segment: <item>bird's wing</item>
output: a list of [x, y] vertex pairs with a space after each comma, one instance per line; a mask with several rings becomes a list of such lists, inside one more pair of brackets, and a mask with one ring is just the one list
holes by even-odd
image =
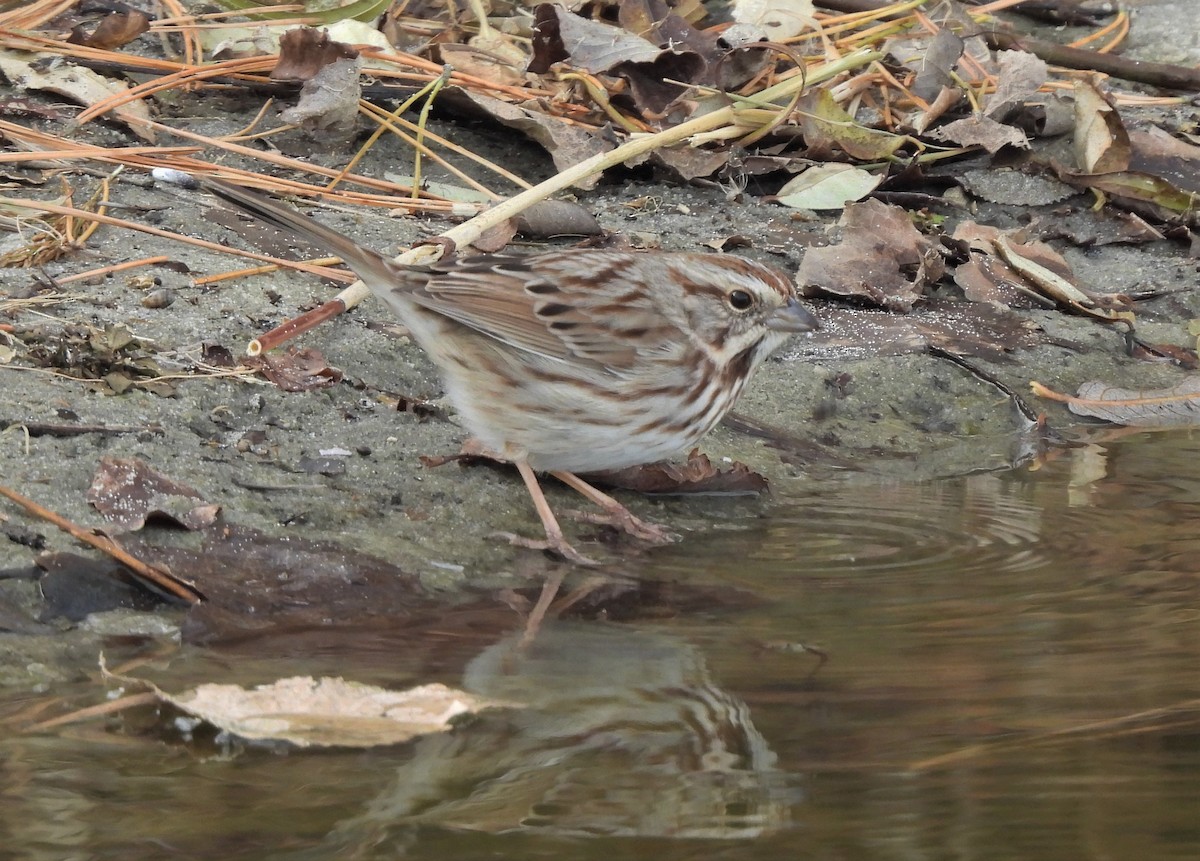
[[631, 368], [638, 361], [661, 351], [670, 341], [674, 331], [654, 305], [643, 284], [638, 284], [629, 272], [634, 255], [618, 252], [573, 251], [524, 256], [484, 255], [436, 264], [426, 283], [403, 291], [407, 299], [511, 346], [555, 360], [591, 362], [617, 372]]

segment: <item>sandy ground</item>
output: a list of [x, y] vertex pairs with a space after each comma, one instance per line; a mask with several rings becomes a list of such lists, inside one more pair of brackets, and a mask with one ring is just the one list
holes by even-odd
[[[139, 457], [223, 507], [224, 518], [279, 536], [330, 538], [394, 561], [432, 589], [511, 584], [530, 554], [487, 538], [499, 529], [537, 536], [538, 523], [516, 473], [483, 467], [424, 467], [420, 457], [455, 453], [465, 436], [451, 414], [422, 417], [393, 408], [397, 396], [439, 402], [442, 392], [436, 371], [379, 304], [373, 301], [304, 337], [301, 345], [318, 349], [346, 378], [316, 392], [287, 393], [263, 380], [206, 378], [182, 381], [169, 398], [135, 389], [114, 397], [39, 370], [19, 359], [0, 367], [0, 420], [9, 424], [75, 422], [143, 428], [118, 435], [26, 436], [15, 426], [0, 435], [0, 481], [83, 526], [104, 525], [84, 496], [101, 457]], [[710, 457], [742, 460], [771, 479], [776, 499], [833, 473], [920, 479], [1010, 466], [1026, 448], [1025, 425], [1002, 392], [957, 366], [929, 354], [883, 355], [815, 338], [797, 339], [762, 370], [738, 410], [803, 442], [779, 447], [722, 427], [703, 446]], [[330, 294], [330, 287], [311, 277], [279, 272], [200, 289], [191, 279], [236, 266], [231, 258], [103, 227], [86, 249], [46, 266], [47, 274], [60, 277], [126, 259], [162, 253], [187, 265], [187, 273], [159, 267], [149, 272], [178, 298], [167, 308], [147, 309], [140, 289], [122, 275], [70, 287], [66, 302], [18, 316], [23, 325], [42, 315], [46, 327], [127, 325], [164, 367], [191, 365], [205, 344], [219, 344], [240, 355], [249, 339]], [[791, 271], [835, 217], [798, 221], [783, 207], [756, 202], [752, 194], [732, 203], [721, 189], [660, 184], [638, 173], [616, 176], [578, 199], [608, 230], [626, 232], [638, 243], [692, 251], [736, 233], [755, 240], [745, 253]], [[1129, 359], [1118, 334], [1086, 319], [1040, 310], [1023, 316], [1045, 332], [1044, 343], [997, 363], [973, 358], [976, 365], [1025, 396], [1031, 379], [1068, 392], [1090, 378], [1146, 389], [1179, 381], [1182, 370]], [[1200, 313], [1195, 264], [1183, 242], [1165, 241], [1135, 246], [1061, 247], [1083, 282], [1107, 291], [1155, 288], [1168, 295], [1138, 304], [1139, 333], [1149, 341], [1189, 345], [1186, 324]], [[215, 221], [214, 205], [202, 194], [156, 184], [146, 176], [126, 172], [114, 185], [113, 197], [125, 217], [244, 247], [248, 241]], [[654, 499], [625, 494], [634, 511], [686, 534], [715, 522], [770, 515], [773, 497]], [[441, 116], [435, 129], [535, 180], [552, 169], [541, 150], [496, 129]], [[1172, 25], [1186, 3], [1145, 3], [1135, 22], [1133, 49], [1175, 62], [1200, 60], [1200, 38]], [[322, 217], [381, 250], [393, 251], [448, 224], [330, 211]], [[166, 107], [169, 121], [214, 134], [242, 127], [259, 105], [183, 95]], [[6, 503], [0, 506], [0, 527], [43, 535], [45, 549], [74, 549], [74, 542]], [[0, 541], [0, 569], [27, 567], [37, 551], [14, 540]], [[1028, 209], [995, 206], [971, 216], [1007, 228], [1028, 219]], [[24, 293], [34, 284], [35, 272], [0, 269], [4, 294]], [[407, 155], [385, 144], [372, 155], [374, 170], [405, 170]], [[330, 449], [348, 450], [333, 476], [314, 472], [305, 464]], [[592, 545], [595, 527], [569, 527], [584, 547], [616, 559], [626, 550]], [[273, 141], [290, 155], [315, 149], [314, 143], [298, 134]], [[1195, 124], [1195, 108], [1183, 107], [1155, 117], [1177, 125]], [[1056, 428], [1073, 422], [1058, 405], [1034, 402]], [[113, 144], [126, 141], [120, 129], [95, 126], [85, 133]], [[549, 487], [553, 506], [575, 506], [567, 489]], [[37, 597], [28, 583], [0, 583], [13, 596]], [[655, 197], [657, 206], [636, 211], [625, 204], [638, 197]], [[1084, 210], [1092, 200], [1078, 195], [1069, 205]], [[314, 150], [314, 161], [335, 160]], [[238, 445], [250, 433], [255, 445]]]

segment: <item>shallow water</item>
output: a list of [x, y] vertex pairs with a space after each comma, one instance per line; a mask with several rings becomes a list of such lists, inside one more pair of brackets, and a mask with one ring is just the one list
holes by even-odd
[[[812, 482], [790, 498], [777, 498], [760, 517], [727, 522], [637, 562], [636, 575], [736, 590], [753, 599], [634, 625], [597, 621], [552, 623], [525, 653], [515, 648], [519, 630], [490, 642], [446, 642], [443, 666], [465, 667], [459, 678], [435, 679], [528, 706], [481, 714], [449, 734], [381, 750], [312, 752], [185, 741], [152, 713], [4, 739], [0, 858], [47, 859], [577, 858], [1054, 859], [1195, 859], [1200, 848], [1200, 438], [1159, 433], [1068, 452], [1039, 469], [913, 484], [852, 476]], [[335, 648], [267, 662], [192, 648], [162, 664], [183, 675], [253, 683], [291, 674], [331, 672], [397, 687], [424, 680], [397, 636], [366, 631], [352, 658]]]

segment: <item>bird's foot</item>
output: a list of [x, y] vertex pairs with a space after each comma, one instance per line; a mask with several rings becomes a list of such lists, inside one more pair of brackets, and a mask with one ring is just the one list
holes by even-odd
[[678, 540], [679, 536], [660, 525], [642, 520], [623, 506], [619, 505], [615, 508], [606, 507], [601, 513], [576, 510], [568, 510], [563, 513], [580, 522], [609, 526], [618, 530], [638, 540], [651, 544], [668, 544]]
[[600, 563], [580, 553], [562, 536], [549, 536], [544, 539], [538, 539], [521, 536], [511, 532], [496, 532], [493, 537], [505, 540], [512, 545], [529, 549], [547, 551], [551, 552], [568, 561], [585, 567], [598, 567]]

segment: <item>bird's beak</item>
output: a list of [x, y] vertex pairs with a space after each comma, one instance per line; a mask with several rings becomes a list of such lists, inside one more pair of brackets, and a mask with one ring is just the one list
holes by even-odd
[[820, 328], [819, 322], [813, 313], [795, 298], [791, 297], [784, 306], [775, 311], [766, 321], [766, 326], [772, 330], [789, 333], [799, 333], [812, 331]]

